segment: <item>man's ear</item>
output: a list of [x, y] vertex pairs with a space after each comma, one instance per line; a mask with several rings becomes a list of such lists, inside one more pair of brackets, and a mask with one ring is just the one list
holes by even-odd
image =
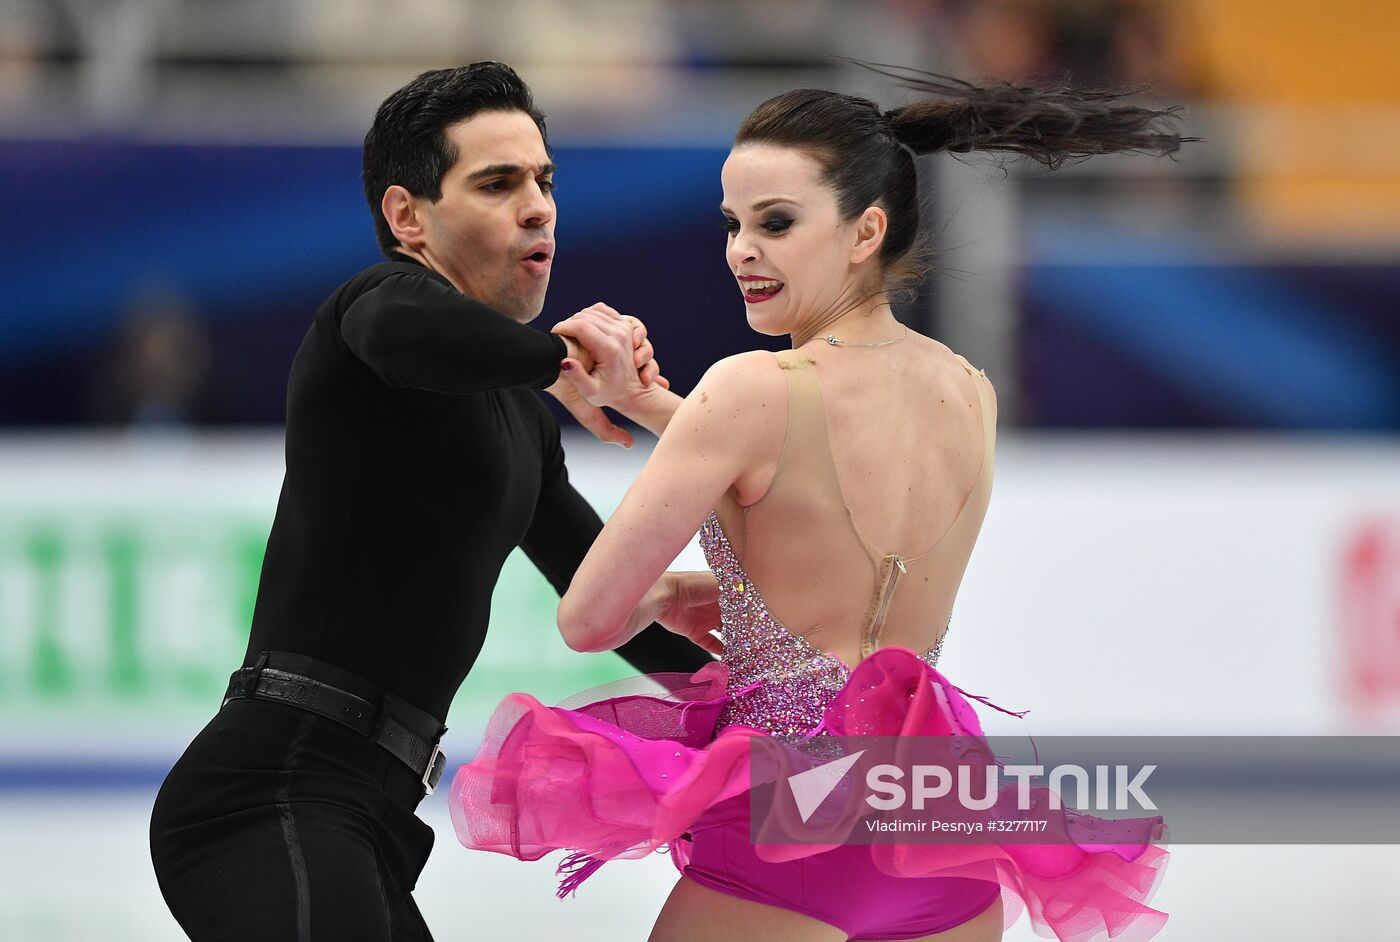
[[409, 249], [421, 250], [425, 242], [424, 222], [419, 213], [419, 199], [401, 185], [392, 185], [387, 188], [381, 201], [381, 211], [391, 231], [400, 244]]
[[877, 206], [870, 206], [863, 212], [856, 225], [856, 239], [850, 254], [850, 263], [854, 265], [860, 264], [868, 259], [880, 249], [886, 233], [888, 220], [885, 211]]

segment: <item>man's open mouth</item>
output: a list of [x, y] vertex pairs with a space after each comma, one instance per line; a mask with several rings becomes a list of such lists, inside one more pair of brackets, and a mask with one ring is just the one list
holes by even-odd
[[522, 264], [534, 274], [544, 274], [549, 272], [552, 262], [553, 246], [547, 244], [543, 244], [536, 247], [522, 258]]

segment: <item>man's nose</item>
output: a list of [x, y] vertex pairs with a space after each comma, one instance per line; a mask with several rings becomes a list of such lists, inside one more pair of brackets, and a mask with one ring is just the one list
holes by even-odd
[[534, 184], [526, 188], [527, 197], [521, 207], [519, 220], [522, 227], [531, 228], [547, 225], [553, 221], [555, 212], [553, 205], [538, 184]]

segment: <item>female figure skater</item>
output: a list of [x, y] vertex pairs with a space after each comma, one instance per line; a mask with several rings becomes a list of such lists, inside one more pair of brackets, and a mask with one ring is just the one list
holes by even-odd
[[[559, 607], [559, 626], [570, 647], [583, 651], [614, 649], [654, 619], [723, 657], [692, 677], [659, 677], [669, 695], [612, 697], [565, 709], [514, 693], [497, 708], [478, 756], [455, 777], [451, 810], [462, 843], [530, 860], [569, 847], [561, 897], [613, 856], [640, 857], [665, 846], [682, 874], [655, 924], [652, 940], [995, 940], [1024, 908], [1038, 931], [1066, 940], [1150, 938], [1167, 918], [1147, 905], [1169, 855], [1147, 838], [1129, 847], [979, 845], [972, 857], [954, 845], [842, 845], [775, 854], [749, 841], [746, 765], [751, 736], [802, 737], [827, 734], [982, 735], [963, 693], [935, 669], [957, 591], [987, 509], [993, 474], [996, 396], [986, 375], [942, 343], [909, 330], [892, 315], [888, 294], [913, 274], [919, 223], [915, 153], [1009, 150], [1053, 167], [1066, 158], [1123, 150], [1170, 153], [1180, 144], [1168, 113], [1129, 105], [1121, 95], [972, 85], [920, 73], [905, 82], [926, 97], [883, 114], [870, 100], [822, 90], [794, 90], [763, 103], [743, 122], [722, 173], [728, 260], [755, 331], [792, 337], [790, 351], [742, 353], [716, 363], [683, 402], [656, 386], [647, 392], [665, 434], [587, 556]], [[697, 528], [711, 573], [665, 573]], [[719, 580], [719, 612], [705, 611], [695, 577]], [[601, 306], [585, 315], [605, 330], [614, 312]], [[708, 629], [720, 620], [722, 648]]]

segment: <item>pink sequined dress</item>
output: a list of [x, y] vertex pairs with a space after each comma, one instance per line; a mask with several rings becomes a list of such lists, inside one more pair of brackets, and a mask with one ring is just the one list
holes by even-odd
[[[492, 714], [478, 755], [453, 778], [450, 803], [456, 833], [465, 846], [533, 861], [559, 849], [574, 851], [560, 866], [562, 898], [608, 860], [666, 852], [682, 874], [719, 892], [804, 913], [862, 939], [913, 939], [967, 923], [1000, 899], [1008, 928], [1024, 911], [1039, 934], [1064, 940], [1147, 940], [1158, 932], [1167, 916], [1148, 905], [1170, 857], [1147, 830], [1132, 844], [754, 844], [749, 837], [750, 739], [763, 736], [791, 742], [822, 736], [984, 736], [969, 696], [936, 669], [956, 590], [990, 496], [994, 425], [980, 372], [962, 359], [975, 387], [985, 440], [982, 468], [954, 518], [928, 550], [915, 555], [879, 554], [863, 536], [844, 498], [836, 468], [831, 454], [813, 357], [786, 350], [777, 357], [788, 378], [789, 418], [783, 461], [761, 509], [774, 520], [799, 518], [827, 533], [812, 560], [848, 553], [842, 571], [869, 570], [858, 662], [852, 667], [775, 618], [726, 532], [744, 531], [750, 559], [784, 559], [787, 565], [768, 565], [763, 584], [779, 584], [801, 565], [799, 550], [763, 554], [759, 531], [775, 532], [752, 507], [724, 521], [713, 511], [700, 528], [700, 543], [720, 589], [724, 658], [694, 675], [648, 675], [653, 692], [593, 691], [551, 708], [525, 693], [510, 694]], [[927, 624], [929, 610], [943, 629], [923, 652], [883, 636]], [[810, 519], [815, 511], [833, 511], [826, 521]]]

